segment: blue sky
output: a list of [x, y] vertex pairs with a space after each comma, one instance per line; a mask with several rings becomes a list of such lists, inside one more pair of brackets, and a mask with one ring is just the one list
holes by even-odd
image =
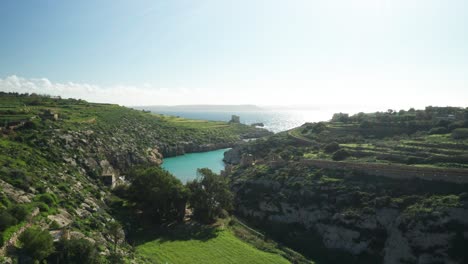
[[468, 4], [461, 0], [336, 0], [319, 1], [307, 0], [268, 1], [254, 0], [95, 1], [22, 1], [6, 0], [0, 3], [0, 90], [33, 91], [129, 105], [144, 104], [199, 104], [211, 103], [277, 105], [304, 104], [317, 105], [367, 105], [371, 107], [422, 107], [426, 105], [450, 105], [467, 106], [468, 86]]

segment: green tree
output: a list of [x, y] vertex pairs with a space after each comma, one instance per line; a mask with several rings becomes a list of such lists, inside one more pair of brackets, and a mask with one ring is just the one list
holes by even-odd
[[52, 237], [47, 230], [42, 230], [38, 228], [28, 228], [20, 235], [19, 240], [21, 242], [24, 253], [34, 259], [40, 261], [44, 259], [54, 252], [53, 238]]
[[10, 214], [14, 216], [19, 222], [26, 220], [27, 216], [29, 215], [29, 211], [27, 207], [25, 205], [21, 205], [17, 204], [9, 208], [9, 210]]
[[334, 153], [333, 152], [332, 158], [333, 160], [338, 161], [343, 160], [350, 156], [351, 154], [347, 151], [344, 149], [339, 149], [339, 150]]
[[340, 149], [340, 147], [338, 143], [336, 142], [332, 142], [328, 144], [324, 147], [324, 152], [327, 153], [332, 153]]
[[124, 232], [121, 225], [117, 222], [115, 221], [108, 223], [108, 227], [107, 229], [108, 233], [112, 240], [114, 244], [114, 253], [116, 252], [117, 246], [120, 241], [124, 239]]
[[173, 175], [159, 167], [154, 166], [152, 167], [140, 167], [133, 170], [129, 175], [131, 183], [129, 190], [130, 197], [136, 202], [143, 212], [152, 217], [152, 221], [166, 221], [183, 220], [185, 213], [185, 208], [188, 195], [187, 191], [184, 185], [176, 178]]
[[58, 253], [57, 256], [58, 263], [77, 264], [90, 264], [99, 263], [99, 256], [96, 247], [93, 243], [86, 239], [82, 238], [78, 239], [76, 238], [68, 239], [63, 239], [59, 241], [57, 248]]
[[339, 112], [341, 113], [336, 113], [332, 116], [332, 120], [330, 121], [335, 122], [341, 122], [345, 123], [349, 122], [349, 114], [345, 113], [343, 113]]
[[0, 213], [0, 231], [2, 231], [9, 227], [10, 226], [17, 224], [17, 221], [15, 217], [11, 215], [8, 211], [4, 210], [1, 210]]
[[232, 210], [233, 195], [229, 188], [229, 183], [227, 178], [214, 173], [208, 168], [198, 169], [198, 177], [193, 181], [187, 183], [190, 193], [189, 203], [191, 208], [193, 209], [194, 217], [199, 220], [205, 222], [211, 222], [221, 215], [224, 209], [227, 211]]

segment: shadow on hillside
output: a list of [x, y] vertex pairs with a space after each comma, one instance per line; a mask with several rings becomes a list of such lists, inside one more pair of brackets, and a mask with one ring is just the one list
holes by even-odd
[[162, 224], [154, 222], [146, 218], [140, 213], [132, 207], [124, 206], [120, 204], [113, 204], [112, 207], [113, 217], [117, 219], [123, 226], [126, 234], [126, 238], [129, 243], [135, 247], [144, 243], [158, 239], [162, 242], [167, 241], [176, 241], [195, 240], [206, 241], [217, 237], [219, 231], [218, 227], [210, 225], [204, 225], [194, 221], [189, 221], [180, 223], [176, 222]]
[[217, 237], [219, 230], [217, 227], [204, 225], [194, 222], [190, 222], [186, 223], [172, 223], [168, 225], [153, 225], [141, 224], [138, 226], [133, 226], [133, 232], [127, 232], [127, 240], [135, 247], [144, 243], [158, 239], [162, 242], [169, 241], [178, 241], [195, 240], [206, 241]]

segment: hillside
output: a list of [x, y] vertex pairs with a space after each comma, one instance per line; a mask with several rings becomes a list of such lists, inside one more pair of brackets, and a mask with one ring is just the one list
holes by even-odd
[[232, 164], [230, 177], [236, 194], [237, 214], [244, 217], [271, 236], [320, 263], [463, 263], [467, 261], [468, 227], [468, 109], [453, 107], [429, 107], [423, 110], [395, 111], [366, 114], [362, 113], [352, 116], [340, 113], [335, 115], [330, 122], [310, 123], [286, 132], [239, 146], [225, 154], [225, 160]]
[[[23, 231], [22, 227], [36, 226], [43, 230], [48, 230], [58, 239], [63, 236], [82, 237], [96, 244], [98, 253], [104, 256], [109, 255], [113, 246], [112, 237], [109, 232], [109, 223], [114, 222], [109, 205], [113, 197], [110, 191], [112, 186], [120, 183], [128, 170], [139, 164], [160, 164], [163, 156], [171, 156], [191, 152], [203, 151], [234, 146], [244, 138], [256, 137], [271, 134], [264, 130], [238, 124], [192, 120], [157, 115], [142, 111], [134, 110], [116, 105], [91, 103], [81, 100], [53, 98], [35, 95], [23, 95], [0, 93], [0, 100], [0, 187], [0, 209], [1, 255], [15, 256], [16, 238]], [[130, 252], [131, 247], [126, 243], [118, 243], [119, 250], [128, 259], [139, 258]]]

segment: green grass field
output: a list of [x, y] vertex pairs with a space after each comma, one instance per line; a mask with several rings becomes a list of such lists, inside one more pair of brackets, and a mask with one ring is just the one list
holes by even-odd
[[216, 237], [206, 240], [195, 240], [197, 239], [181, 240], [158, 239], [142, 244], [137, 247], [137, 253], [148, 259], [149, 261], [157, 263], [169, 263], [173, 264], [184, 263], [261, 263], [289, 263], [289, 261], [279, 255], [271, 253], [264, 252], [255, 248], [251, 245], [242, 241], [238, 238], [228, 229], [218, 231]]

